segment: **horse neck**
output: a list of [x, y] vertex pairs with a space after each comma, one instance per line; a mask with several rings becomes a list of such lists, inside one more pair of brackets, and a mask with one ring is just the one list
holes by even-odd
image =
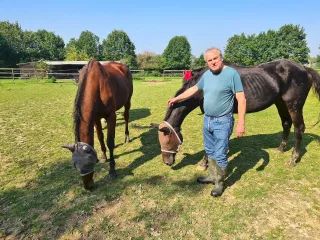
[[197, 107], [199, 106], [199, 100], [193, 97], [193, 98], [188, 99], [180, 103], [177, 103], [175, 107], [171, 110], [170, 108], [166, 111], [171, 111], [170, 115], [165, 117], [164, 121], [166, 121], [174, 128], [176, 132], [180, 132], [182, 124], [187, 115], [191, 112]]
[[94, 146], [94, 123], [97, 111], [97, 107], [100, 105], [99, 102], [101, 99], [100, 95], [101, 89], [101, 84], [103, 83], [103, 79], [100, 77], [91, 77], [89, 76], [83, 84], [84, 84], [83, 88], [80, 94], [78, 101], [79, 109], [79, 113], [76, 120], [76, 128], [75, 126], [76, 132], [76, 142], [83, 142], [87, 143], [92, 146]]

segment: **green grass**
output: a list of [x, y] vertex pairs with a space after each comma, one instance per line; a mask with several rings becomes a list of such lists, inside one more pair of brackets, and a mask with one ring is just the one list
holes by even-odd
[[[319, 104], [313, 93], [309, 94], [304, 110], [304, 116], [307, 129], [302, 142], [303, 154], [301, 161], [295, 168], [290, 168], [286, 164], [290, 158], [294, 142], [291, 134], [289, 151], [281, 154], [275, 150], [281, 139], [281, 125], [275, 106], [261, 112], [247, 115], [245, 136], [237, 139], [233, 133], [230, 142], [228, 187], [221, 198], [215, 199], [210, 198], [211, 185], [199, 185], [195, 182], [196, 177], [205, 173], [197, 171], [196, 166], [204, 155], [201, 130], [203, 117], [197, 108], [186, 119], [182, 125], [184, 141], [174, 166], [168, 167], [162, 163], [156, 129], [149, 129], [150, 122], [161, 122], [165, 114], [167, 100], [172, 97], [181, 85], [181, 79], [168, 80], [162, 84], [147, 81], [134, 80], [134, 92], [129, 126], [131, 142], [124, 145], [124, 122], [121, 109], [118, 115], [115, 153], [118, 178], [114, 180], [107, 178], [108, 164], [97, 164], [95, 175], [96, 189], [91, 192], [83, 190], [81, 179], [77, 172], [71, 165], [71, 152], [61, 148], [62, 144], [73, 143], [74, 138], [72, 124], [73, 103], [77, 87], [72, 81], [59, 81], [53, 84], [44, 81], [0, 80], [0, 163], [0, 238], [18, 239], [219, 239], [314, 239], [320, 235], [320, 188], [320, 159], [320, 129], [319, 124], [310, 128], [318, 120]], [[95, 148], [100, 151], [97, 140]]]

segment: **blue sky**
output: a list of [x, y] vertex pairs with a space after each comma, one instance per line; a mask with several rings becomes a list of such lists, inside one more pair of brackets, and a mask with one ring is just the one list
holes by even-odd
[[99, 37], [101, 43], [113, 29], [126, 31], [131, 40], [135, 45], [137, 54], [147, 50], [161, 55], [171, 38], [175, 36], [186, 36], [192, 48], [192, 54], [197, 57], [209, 47], [218, 47], [223, 51], [229, 38], [236, 34], [257, 34], [270, 29], [277, 30], [285, 24], [298, 24], [304, 28], [311, 56], [320, 55], [319, 47], [320, 43], [320, 0], [311, 0], [307, 1], [285, 0], [254, 1], [250, 0], [228, 1], [208, 1], [196, 0], [190, 1], [186, 0], [182, 1], [167, 0], [155, 1], [128, 1], [124, 0], [104, 1], [61, 0], [45, 1], [30, 0], [26, 1], [1, 0], [1, 8], [0, 21], [8, 21], [12, 23], [18, 21], [23, 30], [29, 30], [36, 31], [40, 29], [52, 31], [63, 38], [66, 44], [72, 37], [78, 38], [83, 30], [89, 30]]

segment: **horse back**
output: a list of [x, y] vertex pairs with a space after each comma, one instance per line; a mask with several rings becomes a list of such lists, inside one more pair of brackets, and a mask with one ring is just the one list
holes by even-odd
[[280, 98], [287, 102], [292, 101], [299, 95], [304, 99], [303, 104], [312, 84], [309, 80], [307, 72], [303, 66], [294, 62], [287, 60], [280, 60], [261, 64], [251, 67], [234, 67], [239, 73], [241, 77], [247, 102], [247, 113], [254, 112], [263, 110], [275, 103]]
[[107, 76], [107, 81], [112, 92], [113, 92], [113, 96], [115, 101], [116, 107], [117, 110], [124, 106], [128, 101], [130, 101], [133, 91], [133, 89], [132, 76], [130, 71], [124, 64], [116, 62], [111, 62], [106, 64], [102, 64]]

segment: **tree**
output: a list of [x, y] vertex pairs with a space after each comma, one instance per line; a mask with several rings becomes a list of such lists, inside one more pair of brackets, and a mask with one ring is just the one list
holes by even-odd
[[281, 27], [277, 33], [277, 48], [279, 52], [279, 58], [290, 59], [294, 61], [299, 62], [303, 64], [308, 63], [308, 55], [310, 51], [308, 47], [307, 46], [306, 35], [304, 31], [304, 28], [299, 25], [295, 25], [289, 24], [290, 25], [285, 25]]
[[142, 53], [137, 55], [137, 65], [138, 69], [151, 70], [159, 70], [163, 69], [161, 55], [157, 55], [156, 53], [146, 51]]
[[186, 69], [190, 68], [191, 62], [191, 48], [189, 43], [186, 37], [184, 36], [175, 36], [170, 40], [168, 45], [164, 51], [163, 56], [165, 64], [165, 68], [168, 69]]
[[257, 54], [256, 48], [254, 40], [255, 39], [255, 35], [250, 35], [246, 36], [243, 32], [241, 35], [235, 35], [232, 37], [228, 39], [227, 45], [225, 50], [224, 57], [227, 60], [239, 65], [246, 65], [244, 66], [254, 65]]
[[24, 61], [32, 61], [44, 59], [47, 60], [63, 60], [65, 53], [64, 47], [65, 45], [63, 40], [60, 36], [56, 36], [54, 32], [49, 32], [45, 30], [38, 30], [37, 32], [27, 31], [24, 32], [24, 55], [23, 57]]
[[256, 50], [256, 58], [254, 62], [254, 64], [258, 64], [275, 60], [280, 57], [279, 56], [279, 52], [277, 48], [277, 32], [272, 30], [268, 30], [267, 33], [263, 32], [258, 35], [255, 40]]
[[20, 59], [23, 55], [23, 32], [21, 28], [18, 23], [17, 21], [13, 24], [8, 21], [2, 21], [4, 22], [0, 22], [0, 35], [1, 33], [3, 39], [5, 39], [6, 44], [10, 49], [10, 55], [11, 56], [7, 57], [6, 62], [7, 66], [16, 67], [16, 64], [19, 63]]
[[114, 30], [106, 37], [108, 38], [104, 39], [101, 47], [101, 51], [102, 59], [108, 61], [118, 61], [122, 60], [126, 61], [130, 63], [130, 68], [134, 68], [137, 66], [136, 61], [135, 46], [131, 41], [127, 34], [124, 31], [120, 30]]
[[201, 54], [197, 60], [196, 63], [196, 67], [198, 68], [206, 66], [206, 62], [204, 56], [204, 55], [202, 52]]
[[14, 53], [13, 49], [9, 46], [6, 40], [2, 35], [0, 32], [0, 67], [6, 67], [11, 65], [11, 63], [12, 59], [10, 57], [12, 53]]
[[90, 57], [92, 57], [98, 59], [100, 58], [100, 48], [99, 37], [93, 34], [92, 32], [88, 31], [83, 31], [80, 35], [79, 39], [77, 40], [76, 47], [77, 48], [79, 52], [81, 52]]
[[90, 56], [85, 53], [85, 52], [78, 49], [77, 46], [77, 40], [76, 40], [73, 38], [72, 37], [66, 47], [65, 52], [66, 50], [66, 56], [65, 60], [70, 61], [83, 61], [90, 60]]
[[[318, 56], [317, 54], [316, 61], [316, 68], [320, 68], [320, 53]], [[320, 51], [320, 47], [319, 45], [319, 49]]]
[[225, 58], [228, 60], [237, 64], [248, 66], [279, 59], [290, 59], [297, 62], [304, 63], [308, 63], [308, 57], [309, 49], [307, 46], [305, 30], [298, 25], [283, 25], [278, 31], [269, 30], [267, 33], [263, 32], [258, 35], [250, 35], [246, 36], [243, 32], [241, 35], [235, 35], [229, 39], [225, 51]]

